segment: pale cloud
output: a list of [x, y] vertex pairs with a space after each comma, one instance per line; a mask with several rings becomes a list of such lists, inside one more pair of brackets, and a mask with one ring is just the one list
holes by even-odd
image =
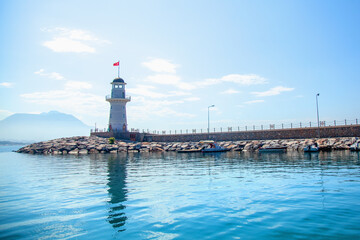
[[33, 73], [41, 76], [44, 76], [50, 78], [58, 80], [63, 80], [64, 78], [60, 73], [54, 72], [47, 73], [44, 69], [40, 69], [40, 70]]
[[[77, 81], [67, 81], [64, 86], [65, 86], [65, 90], [75, 90], [88, 89], [92, 88], [92, 84], [91, 84], [87, 82]], [[44, 69], [40, 69], [39, 71], [34, 72], [35, 74], [58, 80], [62, 80], [65, 79], [60, 73], [54, 72], [47, 73]]]
[[55, 52], [68, 52], [83, 53], [81, 52], [93, 53], [95, 52], [95, 48], [91, 47], [88, 45], [79, 41], [72, 40], [67, 38], [56, 38], [50, 41], [46, 41], [42, 44], [46, 47], [47, 47]]
[[0, 85], [2, 87], [11, 88], [13, 85], [13, 83], [9, 82], [1, 82]]
[[267, 80], [264, 78], [255, 74], [243, 74], [245, 75], [237, 74], [230, 74], [224, 76], [220, 78], [215, 78], [205, 79], [204, 81], [196, 82], [195, 85], [199, 87], [203, 87], [227, 82], [242, 85], [253, 85], [266, 84]]
[[236, 90], [229, 88], [231, 89], [224, 90], [226, 91], [221, 92], [221, 94], [236, 94], [240, 92]]
[[194, 101], [198, 101], [201, 99], [198, 97], [191, 97], [183, 99], [186, 101], [190, 101], [190, 102]]
[[43, 28], [42, 31], [52, 33], [58, 36], [63, 37], [64, 37], [76, 40], [95, 41], [101, 41], [88, 31], [80, 29], [72, 29], [61, 27], [57, 27], [53, 28]]
[[167, 107], [160, 109], [157, 113], [157, 115], [161, 117], [167, 117], [165, 116], [174, 117], [172, 116], [179, 117], [192, 118], [196, 116], [193, 114], [177, 111], [172, 108]]
[[169, 85], [175, 85], [179, 83], [181, 79], [180, 77], [175, 75], [162, 74], [158, 74], [156, 75], [152, 75], [147, 77], [147, 80], [151, 82], [160, 84]]
[[193, 90], [197, 88], [196, 85], [186, 82], [181, 82], [176, 85], [179, 89], [186, 90]]
[[265, 101], [263, 100], [252, 100], [250, 101], [249, 101], [243, 103], [248, 104], [261, 103]]
[[142, 64], [149, 69], [154, 72], [157, 72], [158, 74], [148, 76], [145, 81], [157, 84], [166, 85], [171, 85], [179, 89], [184, 90], [192, 90], [196, 88], [197, 87], [193, 84], [183, 81], [182, 81], [181, 77], [175, 74], [176, 73], [176, 69], [179, 65], [174, 64], [167, 60], [163, 59], [151, 59], [153, 60], [147, 62], [143, 62]]
[[190, 114], [182, 111], [175, 111], [174, 107], [185, 102], [181, 100], [156, 100], [142, 96], [137, 96], [132, 99], [134, 104], [127, 106], [128, 116], [130, 120], [135, 122], [140, 120], [143, 121], [148, 119], [152, 119], [155, 117], [178, 117], [191, 118], [195, 116], [194, 114]]
[[169, 91], [169, 95], [172, 96], [184, 96], [191, 95], [191, 93], [182, 91]]
[[193, 84], [187, 82], [181, 81], [181, 79], [180, 77], [176, 75], [164, 74], [159, 74], [155, 75], [147, 76], [146, 81], [149, 82], [164, 85], [171, 85], [182, 90], [192, 90], [196, 88], [197, 87]]
[[135, 85], [137, 86], [133, 88], [129, 88], [125, 91], [127, 91], [127, 93], [134, 94], [140, 96], [154, 98], [165, 98], [169, 95], [153, 91], [155, 88], [154, 86], [144, 85]]
[[63, 36], [72, 39], [76, 40], [93, 41], [101, 41], [89, 32], [84, 30], [78, 29], [59, 28], [55, 28], [55, 30]]
[[206, 79], [202, 81], [198, 81], [193, 84], [196, 85], [196, 88], [203, 87], [205, 87], [213, 85], [219, 84], [221, 83], [221, 79], [217, 79], [213, 78], [214, 79]]
[[92, 84], [86, 82], [76, 81], [67, 81], [65, 84], [65, 89], [70, 90], [68, 89], [73, 90], [87, 89], [91, 89], [92, 88]]
[[[164, 59], [156, 58], [147, 62], [143, 62], [142, 65], [146, 67], [152, 71], [158, 73], [158, 74], [148, 76], [144, 81], [164, 85], [170, 85], [182, 90], [190, 91], [196, 89], [219, 84], [224, 83], [233, 83], [246, 86], [251, 85], [266, 84], [267, 80], [259, 75], [253, 74], [229, 74], [219, 78], [210, 78], [199, 81], [187, 82], [182, 80], [180, 76], [176, 75], [176, 69], [178, 65], [172, 63], [168, 60]], [[227, 94], [232, 94], [239, 93], [239, 91], [235, 90], [229, 90], [222, 93]]]
[[162, 73], [176, 73], [176, 67], [177, 69], [178, 65], [172, 63], [168, 60], [164, 59], [156, 58], [144, 63], [143, 61], [142, 65], [143, 65], [152, 71]]
[[220, 79], [224, 82], [231, 82], [236, 83], [242, 85], [252, 85], [263, 84], [267, 83], [267, 80], [264, 78], [254, 74], [247, 74], [243, 75], [237, 74], [232, 74], [224, 76]]
[[0, 109], [0, 120], [4, 119], [9, 116], [13, 114], [14, 114], [14, 113], [7, 110], [4, 110]]
[[[173, 85], [178, 88], [184, 90], [192, 90], [205, 87], [229, 82], [230, 83], [234, 83], [240, 85], [255, 85], [268, 83], [266, 79], [257, 75], [251, 74], [246, 75], [234, 74], [227, 75], [220, 78], [214, 78], [206, 79], [202, 81], [197, 81], [192, 83], [181, 81], [180, 77], [173, 75], [162, 75], [148, 76], [148, 80], [155, 83]], [[227, 94], [232, 94], [239, 93], [239, 91], [235, 90], [229, 90], [222, 93]]]
[[111, 43], [106, 40], [102, 40], [96, 37], [91, 33], [87, 31], [79, 29], [57, 28], [52, 29], [44, 29], [42, 30], [53, 34], [52, 39], [43, 43], [44, 46], [47, 47], [55, 52], [71, 52], [80, 53], [84, 52], [89, 53], [93, 53], [96, 51], [92, 44]]
[[156, 87], [149, 85], [145, 85], [139, 84], [135, 87], [126, 89], [127, 93], [133, 94], [137, 96], [147, 97], [154, 98], [166, 98], [173, 97], [190, 95], [190, 93], [182, 91], [171, 91], [164, 93], [165, 92], [162, 93], [155, 91]]
[[64, 85], [63, 89], [55, 90], [44, 91], [34, 92], [22, 94], [19, 96], [25, 101], [34, 104], [42, 105], [46, 105], [47, 107], [78, 116], [86, 120], [86, 116], [101, 117], [108, 114], [108, 105], [105, 100], [104, 96], [100, 96], [86, 91], [93, 87], [90, 83], [78, 81], [66, 81]]
[[180, 100], [157, 100], [149, 99], [145, 97], [141, 96], [135, 96], [137, 97], [133, 97], [134, 102], [139, 103], [143, 103], [150, 104], [150, 105], [155, 107], [156, 108], [160, 106], [167, 106], [184, 103], [184, 101]]
[[281, 86], [276, 86], [278, 87], [271, 88], [270, 90], [261, 92], [252, 92], [252, 94], [257, 96], [258, 97], [272, 96], [282, 94], [280, 93], [288, 91], [292, 91], [295, 89], [293, 88], [289, 88]]
[[61, 111], [67, 112], [74, 115], [79, 115], [101, 116], [106, 115], [108, 111], [108, 107], [103, 96], [83, 92], [79, 90], [70, 90], [53, 90], [49, 91], [28, 93], [20, 95], [24, 100], [30, 103], [49, 106]]

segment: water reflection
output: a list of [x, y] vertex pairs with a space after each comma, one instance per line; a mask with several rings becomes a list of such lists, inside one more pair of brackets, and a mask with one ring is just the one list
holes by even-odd
[[[342, 170], [359, 165], [358, 155], [354, 158], [357, 153], [342, 152], [336, 153], [301, 153], [297, 152], [261, 154], [246, 152], [232, 152], [208, 154], [197, 153], [185, 154], [179, 154], [171, 152], [164, 153], [132, 153], [121, 155], [106, 155], [109, 205], [107, 220], [117, 232], [122, 232], [129, 228], [128, 215], [132, 212], [148, 210], [139, 219], [144, 222], [148, 221], [157, 226], [176, 223], [176, 213], [181, 206], [174, 202], [181, 202], [193, 207], [198, 211], [201, 204], [190, 201], [188, 192], [192, 192], [191, 198], [198, 195], [205, 199], [210, 195], [216, 195], [220, 192], [231, 195], [230, 199], [237, 199], [238, 203], [231, 205], [235, 210], [240, 203], [245, 206], [250, 199], [257, 199], [261, 196], [269, 196], [264, 204], [272, 199], [273, 187], [279, 185], [280, 189], [276, 201], [283, 201], [288, 204], [309, 196], [313, 197], [311, 204], [317, 205], [319, 211], [328, 209], [333, 203], [329, 195], [342, 189], [335, 188], [330, 180], [332, 175], [341, 176]], [[126, 209], [128, 197], [146, 201], [133, 204], [131, 209]], [[301, 190], [299, 194], [293, 194], [291, 186]], [[187, 188], [177, 189], [178, 183], [184, 184]], [[188, 178], [192, 179], [192, 183], [186, 185]], [[211, 203], [217, 206], [217, 201]], [[139, 215], [133, 212], [131, 216]], [[155, 193], [150, 189], [157, 189]], [[131, 235], [131, 230], [126, 232]], [[152, 218], [146, 219], [149, 215]], [[236, 195], [241, 192], [240, 196]], [[230, 189], [227, 193], [226, 189]]]
[[108, 221], [116, 230], [120, 232], [126, 230], [124, 226], [126, 222], [127, 218], [124, 211], [126, 207], [124, 203], [127, 199], [126, 178], [127, 175], [126, 170], [126, 155], [109, 155], [108, 162], [108, 192], [110, 199], [108, 202], [110, 205]]
[[28, 155], [11, 153], [1, 153], [0, 173], [0, 239], [41, 239], [68, 238], [91, 239], [229, 239], [239, 238], [276, 239], [298, 238], [309, 239], [358, 239], [360, 216], [360, 153], [347, 151], [308, 153], [290, 152], [282, 154], [262, 154], [247, 152], [232, 152], [212, 154], [195, 153], [191, 154], [179, 154], [171, 152], [159, 153], [135, 153], [112, 155], [95, 154], [75, 156]]

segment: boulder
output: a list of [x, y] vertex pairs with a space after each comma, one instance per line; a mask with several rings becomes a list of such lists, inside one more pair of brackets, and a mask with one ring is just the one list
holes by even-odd
[[79, 151], [76, 147], [76, 149], [69, 151], [68, 154], [72, 154], [75, 155], [79, 154]]
[[81, 154], [88, 154], [88, 150], [86, 149], [81, 149], [81, 151], [80, 149], [78, 153]]
[[253, 149], [253, 144], [251, 143], [247, 143], [244, 147], [243, 151], [244, 150], [245, 151], [249, 151]]

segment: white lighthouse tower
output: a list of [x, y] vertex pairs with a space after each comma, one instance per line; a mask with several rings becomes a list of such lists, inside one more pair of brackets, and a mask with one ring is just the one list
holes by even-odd
[[131, 97], [130, 96], [126, 96], [125, 90], [125, 86], [126, 84], [122, 78], [118, 77], [119, 78], [116, 78], [111, 82], [112, 86], [111, 95], [106, 96], [106, 100], [110, 103], [109, 129], [110, 131], [119, 132], [127, 132], [127, 126], [126, 107], [126, 103], [130, 101]]

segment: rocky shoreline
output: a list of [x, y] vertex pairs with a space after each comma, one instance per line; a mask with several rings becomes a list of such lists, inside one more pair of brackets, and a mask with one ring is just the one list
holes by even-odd
[[[81, 137], [61, 138], [42, 142], [34, 143], [21, 148], [16, 152], [20, 153], [39, 154], [52, 154], [56, 155], [77, 154], [113, 153], [114, 154], [122, 152], [151, 152], [174, 151], [189, 149], [196, 149], [201, 147], [200, 142], [131, 142], [117, 141], [113, 144], [109, 144], [108, 138], [93, 137]], [[272, 147], [285, 146], [288, 151], [303, 151], [303, 147], [316, 143], [319, 147], [320, 151], [343, 150], [349, 149], [352, 144], [360, 141], [359, 139], [354, 137], [348, 138], [342, 138], [303, 139], [271, 140], [228, 141], [217, 142], [220, 146], [228, 148], [234, 151], [256, 151], [261, 147]]]

